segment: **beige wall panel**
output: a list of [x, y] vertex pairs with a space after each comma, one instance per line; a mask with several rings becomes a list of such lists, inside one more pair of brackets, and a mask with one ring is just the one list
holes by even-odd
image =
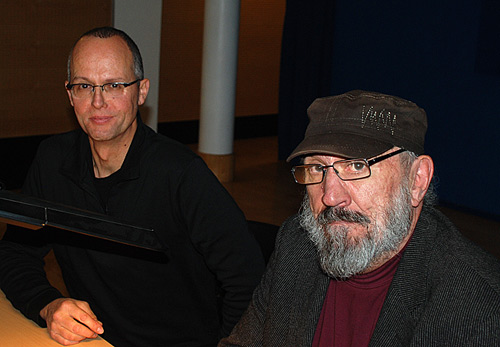
[[[22, 0], [2, 0], [0, 4], [1, 18], [0, 26], [0, 138], [50, 134], [66, 131], [75, 127], [76, 123], [63, 86], [66, 75], [65, 66], [68, 52], [75, 39], [86, 30], [98, 26], [112, 24], [112, 0], [46, 0], [42, 1]], [[191, 120], [199, 119], [204, 0], [169, 0], [163, 2], [163, 13], [159, 116], [159, 122]], [[281, 36], [286, 0], [241, 0], [241, 16], [236, 107], [236, 116], [271, 114], [278, 112], [278, 88]]]
[[159, 105], [158, 122], [167, 122], [199, 119], [200, 103], [201, 74], [203, 30], [204, 0], [163, 0], [161, 47]]
[[66, 61], [69, 50], [77, 37], [87, 30], [93, 27], [112, 24], [112, 0], [88, 0], [84, 1], [70, 0], [46, 0], [42, 1], [22, 0], [1, 0], [0, 5], [0, 46], [2, 51], [0, 55], [0, 138], [49, 134], [70, 130], [77, 126], [64, 89], [64, 82], [66, 78]]
[[236, 116], [278, 114], [278, 109], [279, 76], [282, 34], [286, 0], [242, 0], [241, 5], [240, 31], [237, 84], [236, 107]]
[[[194, 120], [199, 119], [203, 29], [204, 2], [200, 0], [170, 0], [163, 2], [162, 44], [160, 73], [159, 122]], [[278, 110], [279, 71], [282, 29], [285, 10], [285, 0], [241, 0], [241, 7], [236, 106], [236, 116], [276, 114]]]

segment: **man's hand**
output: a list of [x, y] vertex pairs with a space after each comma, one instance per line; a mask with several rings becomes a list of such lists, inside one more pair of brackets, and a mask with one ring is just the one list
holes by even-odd
[[52, 339], [63, 345], [72, 345], [80, 342], [87, 338], [94, 338], [103, 333], [103, 329], [102, 324], [97, 318], [90, 308], [87, 302], [66, 298], [61, 298], [53, 301], [43, 308], [40, 312], [40, 316], [46, 321], [48, 331]]

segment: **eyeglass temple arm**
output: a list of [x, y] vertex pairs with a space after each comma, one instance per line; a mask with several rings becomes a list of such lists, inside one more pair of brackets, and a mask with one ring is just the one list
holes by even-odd
[[368, 160], [367, 162], [370, 166], [376, 163], [393, 156], [406, 151], [406, 149], [402, 148], [399, 149], [399, 150], [389, 153], [385, 155]]

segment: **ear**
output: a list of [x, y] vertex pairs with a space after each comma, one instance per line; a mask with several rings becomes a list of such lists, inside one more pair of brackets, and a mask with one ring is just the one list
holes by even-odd
[[146, 100], [149, 90], [150, 83], [149, 79], [145, 78], [139, 82], [139, 93], [138, 104], [139, 106], [144, 104]]
[[68, 95], [68, 96], [71, 106], [74, 106], [72, 95], [70, 90], [67, 89], [66, 86], [69, 82], [67, 81], [65, 81], [65, 83], [64, 87]]
[[416, 207], [421, 204], [433, 177], [434, 169], [434, 165], [432, 160], [430, 156], [425, 155], [421, 155], [413, 163], [411, 171], [413, 179], [413, 183], [411, 189], [411, 202], [413, 207]]

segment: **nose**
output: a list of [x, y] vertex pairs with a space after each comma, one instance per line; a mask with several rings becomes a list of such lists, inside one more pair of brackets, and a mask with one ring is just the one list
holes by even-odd
[[104, 107], [106, 104], [103, 96], [103, 92], [101, 87], [100, 86], [96, 86], [95, 88], [94, 86], [94, 91], [92, 97], [92, 106], [98, 109]]
[[338, 177], [333, 168], [331, 167], [327, 169], [322, 185], [323, 192], [322, 199], [324, 205], [332, 207], [345, 207], [351, 205], [351, 197], [349, 192], [346, 186], [346, 182], [343, 181]]

